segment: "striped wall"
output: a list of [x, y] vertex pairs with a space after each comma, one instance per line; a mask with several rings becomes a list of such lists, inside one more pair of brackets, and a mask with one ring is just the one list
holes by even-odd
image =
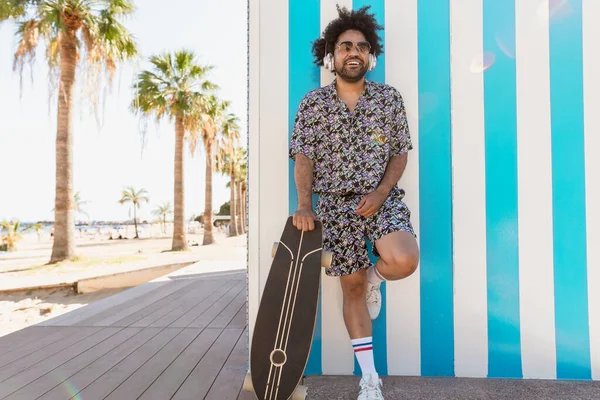
[[[381, 375], [454, 376], [600, 380], [600, 230], [595, 228], [600, 222], [600, 112], [600, 56], [595, 47], [600, 36], [600, 2], [593, 0], [249, 0], [249, 158], [249, 320], [251, 333], [269, 267], [271, 243], [279, 238], [286, 217], [295, 211], [297, 198], [293, 176], [293, 162], [286, 157], [297, 105], [308, 91], [330, 83], [334, 75], [312, 64], [311, 43], [337, 14], [335, 3], [354, 9], [368, 4], [383, 26], [384, 54], [367, 78], [395, 86], [405, 99], [414, 148], [399, 185], [405, 189], [421, 251], [419, 270], [406, 280], [386, 283], [382, 290], [385, 303], [373, 331], [376, 366]], [[342, 318], [340, 282], [323, 274], [319, 311], [307, 374], [360, 374]]]

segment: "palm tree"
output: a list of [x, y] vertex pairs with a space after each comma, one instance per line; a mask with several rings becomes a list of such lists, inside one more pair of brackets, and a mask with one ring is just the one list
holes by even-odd
[[154, 215], [158, 218], [162, 228], [163, 233], [166, 233], [166, 224], [167, 216], [168, 216], [174, 213], [173, 212], [172, 207], [170, 202], [163, 202], [163, 203], [152, 211], [153, 215]]
[[81, 198], [80, 193], [79, 191], [75, 193], [74, 198], [73, 204], [74, 210], [76, 213], [80, 213], [84, 215], [89, 218], [89, 214], [85, 211], [82, 209], [82, 205], [90, 203], [87, 201], [83, 201]]
[[199, 66], [192, 51], [181, 50], [174, 53], [166, 53], [151, 56], [149, 60], [152, 65], [152, 70], [142, 71], [139, 75], [134, 87], [135, 91], [135, 97], [132, 104], [132, 111], [145, 117], [154, 116], [157, 121], [161, 120], [164, 116], [175, 122], [175, 132], [176, 136], [174, 168], [174, 228], [172, 244], [172, 251], [189, 250], [184, 225], [185, 206], [184, 201], [184, 159], [183, 154], [184, 142], [187, 136], [202, 129], [203, 121], [202, 112], [207, 101], [207, 94], [218, 87], [205, 78], [213, 66]]
[[220, 156], [216, 166], [217, 171], [229, 175], [230, 179], [230, 228], [230, 236], [237, 236], [239, 233], [239, 221], [237, 217], [238, 211], [238, 196], [236, 182], [235, 148], [236, 143], [239, 138], [239, 127], [238, 123], [239, 119], [235, 115], [230, 113], [227, 116], [223, 124], [222, 131], [222, 136], [220, 141], [219, 150]]
[[93, 105], [98, 104], [94, 99], [99, 93], [98, 87], [106, 75], [106, 83], [111, 84], [118, 62], [133, 58], [137, 53], [136, 46], [131, 35], [118, 20], [134, 12], [134, 5], [128, 0], [0, 0], [0, 23], [9, 20], [14, 20], [18, 28], [16, 32], [18, 44], [14, 57], [14, 69], [20, 71], [21, 75], [25, 64], [33, 64], [37, 47], [42, 38], [46, 45], [46, 57], [50, 70], [51, 86], [55, 88], [58, 80], [57, 95], [56, 173], [55, 217], [55, 230], [50, 264], [75, 257], [75, 235], [73, 197], [73, 133], [72, 129], [74, 88], [76, 79], [76, 69], [79, 64], [87, 67], [87, 76], [91, 90], [89, 94]]
[[142, 201], [143, 202], [149, 203], [150, 200], [148, 196], [148, 192], [144, 189], [137, 191], [131, 186], [123, 190], [121, 199], [119, 201], [120, 204], [131, 202], [133, 206], [134, 216], [135, 238], [139, 238], [137, 226], [137, 210], [141, 205]]
[[208, 245], [215, 242], [213, 232], [212, 215], [213, 217], [212, 202], [212, 178], [214, 166], [220, 156], [218, 149], [219, 142], [218, 140], [224, 121], [224, 112], [230, 103], [227, 101], [221, 101], [214, 95], [210, 95], [202, 104], [202, 106], [198, 109], [201, 114], [201, 129], [193, 133], [190, 137], [190, 148], [193, 155], [197, 146], [198, 139], [198, 132], [201, 136], [206, 158], [205, 185], [205, 210], [203, 215], [204, 220], [203, 245]]
[[23, 238], [20, 232], [20, 221], [12, 221], [10, 222], [5, 220], [0, 223], [0, 231], [6, 230], [6, 234], [0, 235], [0, 245], [8, 251], [17, 251], [16, 244], [17, 242]]
[[[74, 194], [73, 199], [72, 206], [73, 211], [77, 214], [79, 213], [84, 215], [89, 218], [89, 214], [85, 211], [83, 210], [82, 205], [90, 203], [87, 201], [83, 201], [82, 199], [79, 191], [78, 191]], [[54, 213], [55, 209], [55, 208], [51, 209]]]

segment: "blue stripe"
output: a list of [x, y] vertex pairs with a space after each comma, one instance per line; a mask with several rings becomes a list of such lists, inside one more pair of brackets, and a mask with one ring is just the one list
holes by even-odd
[[[377, 319], [372, 322], [373, 349], [375, 365], [377, 371], [380, 376], [385, 376], [388, 374], [387, 355], [386, 303], [386, 283], [382, 282], [380, 288], [382, 299], [382, 304], [380, 313]], [[384, 26], [385, 22], [385, 0], [353, 0], [353, 9], [357, 9], [371, 5], [369, 12], [373, 13], [377, 21], [380, 25]], [[376, 68], [368, 73], [366, 78], [375, 82], [385, 83], [385, 57], [383, 54], [378, 58]], [[372, 255], [372, 250], [373, 244], [367, 240], [367, 245], [372, 263], [376, 262], [377, 258]], [[385, 49], [385, 36], [384, 31], [378, 31], [381, 38], [382, 47]], [[354, 373], [360, 376], [360, 369], [355, 357], [355, 366]]]
[[557, 379], [591, 379], [590, 341], [588, 315], [586, 239], [585, 169], [584, 156], [583, 61], [582, 26], [582, 0], [569, 1], [563, 10], [572, 9], [567, 16], [561, 9], [550, 23], [550, 78], [552, 145], [552, 183], [554, 255], [556, 353], [557, 359]]
[[[320, 71], [313, 63], [311, 50], [312, 46], [311, 42], [320, 36], [320, 0], [289, 0], [289, 79], [289, 119], [288, 142], [291, 138], [294, 122], [298, 107], [302, 99], [309, 91], [320, 87]], [[317, 375], [322, 373], [321, 297], [320, 296], [314, 336], [310, 354], [304, 375]], [[289, 207], [290, 215], [297, 210], [298, 200], [294, 177], [294, 162], [289, 160]], [[313, 205], [317, 204], [313, 196]]]
[[419, 178], [420, 236], [421, 258], [420, 264], [421, 294], [420, 314], [421, 322], [421, 375], [426, 376], [454, 376], [453, 269], [452, 222], [451, 123], [450, 62], [450, 5], [448, 0], [418, 0], [418, 69], [419, 107]]
[[372, 345], [372, 342], [366, 342], [368, 343], [356, 344], [352, 346], [354, 347], [361, 347], [368, 346]]
[[[513, 54], [507, 55], [502, 49], [515, 49], [515, 3], [502, 0], [483, 0], [483, 47], [485, 52], [493, 53], [495, 59], [489, 69], [484, 72], [486, 192], [487, 297], [488, 305], [488, 377], [522, 378], [520, 331], [519, 287], [518, 231], [517, 123], [516, 116], [516, 62]], [[488, 56], [485, 56], [486, 62], [491, 62]]]

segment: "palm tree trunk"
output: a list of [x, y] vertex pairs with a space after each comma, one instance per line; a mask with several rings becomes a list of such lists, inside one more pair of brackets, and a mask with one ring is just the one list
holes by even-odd
[[203, 245], [208, 245], [214, 243], [212, 216], [212, 170], [213, 162], [212, 164], [213, 152], [212, 143], [205, 143], [206, 155], [206, 161], [205, 184], [205, 201], [204, 222]]
[[242, 217], [244, 232], [247, 232], [247, 198], [246, 200], [247, 192], [245, 183], [242, 183], [242, 207], [243, 219]]
[[75, 231], [73, 187], [73, 158], [72, 103], [77, 57], [77, 45], [75, 32], [71, 31], [61, 34], [60, 47], [60, 79], [58, 89], [56, 151], [56, 183], [55, 206], [54, 238], [50, 264], [73, 258], [76, 254], [75, 241]]
[[137, 219], [136, 206], [135, 204], [133, 205], [134, 211], [134, 221], [135, 233], [135, 237], [136, 239], [139, 238], [138, 230], [137, 225]]
[[235, 176], [232, 169], [230, 176], [230, 232], [230, 236], [237, 236], [239, 233], [237, 219], [237, 208]]
[[180, 116], [176, 116], [176, 136], [174, 174], [174, 224], [172, 244], [172, 251], [185, 251], [189, 249], [188, 247], [184, 223], [185, 208], [184, 195], [184, 159], [183, 155], [184, 139], [184, 131], [183, 122]]
[[243, 202], [242, 211], [244, 214], [244, 232], [248, 232], [248, 208], [247, 210], [248, 202], [248, 198], [247, 200], [248, 192], [248, 184], [247, 186], [245, 182], [242, 182], [242, 200]]
[[238, 230], [238, 234], [243, 234], [245, 233], [243, 229], [242, 222], [242, 218], [241, 211], [242, 207], [241, 202], [241, 182], [236, 182], [236, 186], [237, 196], [236, 201], [237, 205], [236, 206], [236, 210], [238, 215], [237, 222]]

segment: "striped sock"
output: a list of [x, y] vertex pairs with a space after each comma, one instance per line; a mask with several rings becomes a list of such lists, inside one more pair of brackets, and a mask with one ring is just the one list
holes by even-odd
[[374, 361], [372, 342], [372, 336], [369, 337], [359, 338], [351, 340], [354, 351], [355, 356], [358, 362], [361, 369], [363, 375], [376, 372]]

